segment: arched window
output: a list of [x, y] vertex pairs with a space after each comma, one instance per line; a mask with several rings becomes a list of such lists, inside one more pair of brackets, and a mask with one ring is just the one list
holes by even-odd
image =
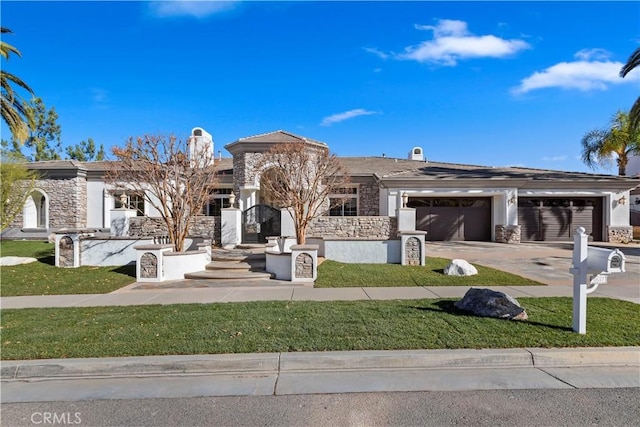
[[26, 201], [23, 210], [23, 227], [32, 229], [37, 228], [48, 229], [48, 199], [45, 193], [40, 190], [34, 190], [29, 196]]

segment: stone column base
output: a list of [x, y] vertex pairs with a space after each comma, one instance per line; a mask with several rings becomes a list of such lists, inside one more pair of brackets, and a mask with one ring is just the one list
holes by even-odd
[[607, 226], [608, 241], [612, 243], [628, 243], [632, 242], [633, 238], [633, 226]]
[[495, 240], [497, 243], [514, 244], [519, 244], [521, 241], [521, 225], [495, 225]]

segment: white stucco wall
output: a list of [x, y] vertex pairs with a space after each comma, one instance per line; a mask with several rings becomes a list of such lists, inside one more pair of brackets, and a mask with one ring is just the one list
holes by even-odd
[[[102, 181], [87, 181], [87, 221], [86, 223], [88, 228], [105, 228], [109, 227], [109, 223], [105, 222], [105, 203], [108, 203], [105, 199], [105, 190], [106, 184]], [[113, 206], [109, 206], [108, 209], [114, 208]]]

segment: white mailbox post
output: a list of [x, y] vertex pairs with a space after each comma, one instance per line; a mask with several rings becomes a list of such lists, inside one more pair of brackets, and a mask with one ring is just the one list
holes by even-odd
[[[608, 275], [614, 273], [620, 273], [625, 272], [625, 255], [618, 249], [612, 250], [604, 248], [588, 247], [588, 235], [583, 227], [579, 227], [574, 236], [573, 265], [570, 271], [574, 275], [573, 288], [573, 331], [586, 335], [586, 316], [587, 294], [595, 291], [600, 284], [606, 284]], [[591, 275], [590, 281], [587, 276]]]

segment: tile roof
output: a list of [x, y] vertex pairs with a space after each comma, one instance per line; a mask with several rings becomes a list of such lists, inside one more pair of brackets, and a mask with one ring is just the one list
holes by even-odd
[[241, 138], [234, 142], [253, 142], [276, 143], [306, 142], [324, 145], [327, 145], [323, 142], [319, 141], [309, 138], [301, 136], [282, 130], [278, 130], [272, 132]]

